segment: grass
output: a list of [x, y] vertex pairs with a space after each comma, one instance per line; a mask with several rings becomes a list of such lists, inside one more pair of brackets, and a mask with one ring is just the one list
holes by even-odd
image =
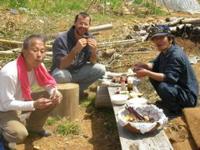
[[64, 136], [71, 135], [78, 135], [80, 132], [80, 126], [74, 122], [64, 121], [66, 122], [62, 122], [64, 123], [58, 125], [56, 131], [57, 133]]
[[95, 96], [90, 97], [86, 98], [80, 100], [80, 104], [83, 108], [84, 107], [94, 106]]
[[49, 116], [46, 122], [47, 125], [51, 126], [56, 124], [58, 120], [59, 122], [60, 118], [50, 117]]
[[[158, 7], [155, 1], [156, 0], [149, 0], [151, 1], [143, 0], [134, 0], [133, 3], [137, 9], [138, 11], [139, 9], [137, 8], [142, 8], [142, 7], [146, 8], [148, 13], [145, 15], [158, 15], [162, 16], [168, 14], [164, 11], [163, 11], [161, 7]], [[136, 13], [142, 15], [144, 15], [139, 13], [141, 12]]]
[[45, 125], [51, 127], [55, 128], [54, 129], [54, 132], [58, 134], [63, 136], [74, 135], [78, 135], [81, 131], [81, 129], [78, 123], [67, 120], [63, 118], [63, 119], [59, 117], [48, 117], [48, 118]]

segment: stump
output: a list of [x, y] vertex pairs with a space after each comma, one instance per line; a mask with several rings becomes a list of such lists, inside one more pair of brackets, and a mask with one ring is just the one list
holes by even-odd
[[[73, 121], [77, 118], [78, 114], [79, 96], [79, 85], [74, 83], [65, 83], [63, 84], [59, 84], [57, 85], [58, 89], [62, 94], [63, 95], [63, 99], [60, 104], [58, 104], [54, 110], [51, 113], [52, 116], [65, 117], [65, 118], [70, 120]], [[49, 98], [49, 94], [45, 91], [42, 91], [38, 92], [32, 93], [32, 98], [35, 99], [42, 97], [44, 97]]]
[[66, 83], [62, 84], [58, 84], [58, 90], [62, 93], [63, 97], [63, 99], [60, 104], [56, 107], [52, 113], [53, 116], [56, 116], [65, 117], [65, 118], [70, 120], [73, 121], [75, 120], [78, 114], [79, 96], [79, 85], [74, 83]]

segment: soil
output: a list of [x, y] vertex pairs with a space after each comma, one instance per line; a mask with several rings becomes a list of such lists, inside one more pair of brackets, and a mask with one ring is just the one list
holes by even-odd
[[[96, 109], [94, 106], [93, 101], [92, 104], [85, 107], [80, 105], [79, 110], [79, 115], [76, 122], [81, 128], [80, 134], [76, 135], [62, 136], [57, 133], [54, 125], [45, 125], [45, 128], [53, 133], [53, 135], [49, 137], [42, 138], [31, 136], [26, 139], [25, 144], [21, 144], [17, 145], [17, 150], [33, 150], [31, 149], [40, 150], [120, 150], [121, 148], [118, 136], [117, 129], [112, 109]], [[113, 23], [113, 30], [106, 31], [97, 36], [97, 40], [102, 41], [106, 41], [105, 39], [113, 37], [117, 37], [119, 35], [124, 35], [125, 33], [126, 26], [135, 24], [139, 23], [152, 22], [166, 18], [166, 17], [155, 17], [131, 19], [125, 22], [122, 18], [120, 21], [120, 18]], [[182, 142], [189, 137], [189, 133], [187, 129], [187, 126], [182, 118], [178, 117], [170, 121], [169, 122], [165, 129], [168, 136], [173, 145], [178, 142]], [[158, 54], [153, 50], [148, 53], [145, 53], [126, 55], [112, 65], [112, 71], [119, 71], [117, 72], [125, 71], [133, 64], [139, 61], [142, 62], [147, 62], [152, 59]], [[200, 56], [200, 44], [195, 44], [188, 40], [178, 38], [177, 43], [184, 47], [186, 52], [189, 55], [187, 56], [194, 55]], [[139, 90], [143, 91], [145, 97], [151, 102], [155, 102], [158, 98], [147, 81], [147, 79], [144, 79], [139, 86]], [[153, 49], [152, 45], [148, 42], [144, 43], [141, 43], [120, 49], [121, 48], [115, 48], [118, 53], [122, 53], [124, 50], [132, 48], [133, 50], [145, 47]], [[199, 82], [200, 82], [200, 76], [198, 76], [200, 72], [200, 63], [198, 63], [193, 65], [196, 74]], [[174, 16], [178, 16], [191, 17], [190, 14], [181, 13], [171, 14], [170, 17]], [[94, 95], [92, 91], [89, 96]], [[177, 150], [176, 146], [173, 147]], [[106, 116], [109, 115], [109, 117]]]

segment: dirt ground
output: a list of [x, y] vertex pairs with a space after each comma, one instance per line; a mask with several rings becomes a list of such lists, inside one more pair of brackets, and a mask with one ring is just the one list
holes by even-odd
[[[53, 134], [52, 136], [44, 138], [40, 138], [32, 136], [28, 138], [25, 142], [25, 144], [21, 144], [17, 146], [17, 150], [75, 150], [119, 150], [121, 149], [116, 126], [114, 116], [111, 109], [96, 109], [93, 103], [86, 107], [80, 106], [79, 113], [76, 123], [80, 125], [81, 131], [79, 135], [63, 136], [59, 135], [54, 131], [56, 130], [54, 126], [45, 125], [45, 128], [51, 131]], [[139, 61], [142, 62], [147, 62], [152, 59], [158, 54], [153, 50], [147, 53], [133, 53], [128, 55], [124, 55], [121, 59], [115, 62], [111, 71], [125, 71], [133, 64]], [[132, 24], [150, 22], [156, 22], [156, 21], [167, 17], [145, 18], [139, 18], [136, 20], [129, 20], [126, 22], [118, 20], [113, 23], [114, 28], [111, 30], [103, 32], [97, 36], [97, 40], [102, 41], [107, 38], [115, 37], [123, 33], [127, 26]], [[182, 119], [178, 118], [170, 121], [165, 129], [172, 143], [176, 143], [178, 141], [183, 141], [189, 137], [189, 132], [188, 134], [187, 128]], [[200, 44], [195, 44], [188, 40], [185, 40], [178, 38], [177, 43], [184, 47], [186, 52], [189, 56], [193, 55], [200, 56]], [[157, 100], [157, 98], [151, 87], [149, 83], [145, 80], [140, 83], [139, 89], [143, 91], [144, 95], [149, 101], [153, 102]], [[124, 48], [123, 50], [130, 48], [135, 49], [153, 47], [147, 42], [145, 43], [141, 43]], [[193, 65], [196, 74], [199, 82], [200, 82], [200, 63], [198, 63]], [[178, 16], [191, 17], [189, 14], [180, 13], [176, 14], [171, 14], [171, 16]], [[119, 53], [123, 51], [116, 48]], [[184, 123], [185, 127], [181, 128]], [[110, 114], [110, 117], [105, 116]]]

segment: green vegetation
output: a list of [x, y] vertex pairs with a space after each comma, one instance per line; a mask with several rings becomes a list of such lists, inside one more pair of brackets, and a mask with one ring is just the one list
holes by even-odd
[[93, 97], [89, 97], [84, 99], [81, 99], [80, 104], [82, 107], [86, 107], [93, 106], [94, 105], [95, 97], [94, 95]]
[[[0, 0], [0, 5], [6, 8], [18, 9], [23, 12], [24, 11], [34, 11], [39, 12], [39, 13], [44, 15], [49, 14], [58, 14], [62, 13], [67, 15], [68, 14], [77, 13], [77, 11], [88, 11], [89, 13], [96, 14], [96, 13], [104, 15], [117, 14], [121, 14], [122, 8], [124, 5], [124, 1], [122, 0], [91, 0], [93, 1], [85, 0], [30, 0], [32, 1], [24, 0]], [[156, 4], [155, 0], [133, 0], [133, 5], [138, 5], [135, 7], [144, 7], [148, 9], [151, 15], [152, 14], [157, 14], [157, 15], [162, 12], [160, 8], [156, 6]]]
[[[133, 3], [133, 5], [139, 6], [139, 8], [142, 8], [143, 7], [147, 9], [147, 13], [146, 11], [147, 14], [162, 15], [166, 15], [166, 12], [162, 10], [162, 8], [157, 6], [156, 1], [154, 0], [134, 0]], [[139, 13], [141, 13], [140, 10]]]
[[33, 0], [29, 1], [25, 0], [1, 0], [0, 3], [0, 4], [5, 6], [6, 7], [15, 8], [19, 8], [21, 7], [26, 8], [32, 10], [36, 10], [40, 12], [43, 12], [51, 14], [52, 12], [61, 13], [65, 13], [70, 10], [70, 11], [77, 10], [81, 10], [85, 8], [85, 5], [86, 7], [88, 3], [87, 0], [52, 0]]
[[63, 123], [58, 125], [57, 128], [56, 132], [61, 135], [65, 136], [73, 134], [71, 135], [78, 135], [80, 132], [80, 128], [78, 124], [77, 126], [77, 124], [73, 122], [66, 121], [64, 122]]
[[60, 118], [50, 117], [49, 116], [46, 122], [46, 124], [50, 126], [55, 125]]

